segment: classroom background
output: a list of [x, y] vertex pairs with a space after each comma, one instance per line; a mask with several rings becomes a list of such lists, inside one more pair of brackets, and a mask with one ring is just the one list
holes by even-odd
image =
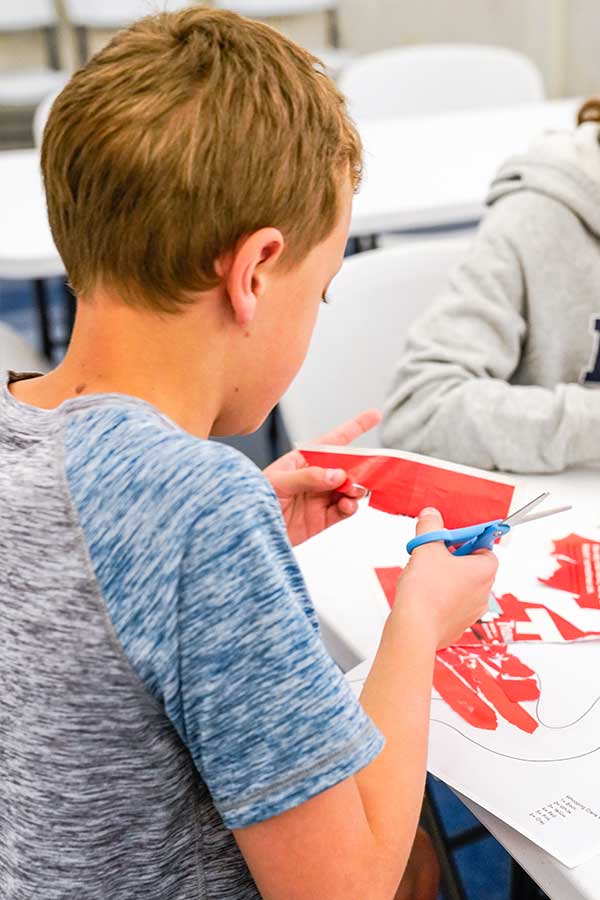
[[[577, 99], [600, 91], [598, 4], [593, 0], [354, 0], [249, 0], [216, 4], [262, 18], [317, 53], [348, 95], [367, 148], [367, 181], [357, 201], [348, 249], [348, 275], [342, 274], [336, 290], [360, 294], [376, 276], [383, 297], [390, 288], [390, 263], [370, 272], [356, 261], [363, 252], [383, 247], [394, 251], [405, 284], [426, 297], [437, 289], [450, 263], [459, 255], [481, 214], [486, 183], [498, 162], [546, 126], [569, 126]], [[0, 328], [0, 363], [44, 369], [60, 361], [72, 323], [75, 308], [45, 223], [36, 149], [51, 98], [73, 69], [105, 42], [116, 28], [166, 3], [162, 0], [1, 0], [0, 5]], [[431, 781], [429, 793], [435, 805], [435, 820], [429, 823], [444, 846], [447, 879], [444, 896], [456, 900], [523, 900], [545, 896], [447, 788]], [[312, 423], [302, 391], [317, 385], [326, 365], [316, 350], [302, 385], [255, 435], [231, 441], [262, 467], [294, 441]], [[348, 317], [343, 328], [355, 330], [348, 343], [368, 351], [371, 336], [364, 320]], [[465, 74], [450, 103], [445, 68], [449, 60]], [[431, 184], [429, 164], [435, 153], [443, 169], [439, 182]], [[348, 362], [334, 349], [328, 365], [343, 371]], [[409, 55], [415, 48], [430, 52], [426, 70], [421, 57]], [[501, 87], [514, 78], [514, 94], [503, 98]], [[353, 377], [363, 377], [368, 361], [361, 360]], [[432, 263], [423, 264], [424, 246], [430, 246]], [[515, 52], [502, 58], [490, 52], [499, 48]], [[348, 399], [350, 410], [361, 406], [354, 393]]]

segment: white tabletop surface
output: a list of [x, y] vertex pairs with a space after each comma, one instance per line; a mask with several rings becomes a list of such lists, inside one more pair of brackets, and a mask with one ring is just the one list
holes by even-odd
[[[400, 117], [358, 125], [365, 147], [365, 178], [360, 192], [355, 199], [350, 234], [355, 235], [377, 233], [397, 229], [454, 225], [477, 220], [481, 215], [483, 202], [490, 180], [501, 163], [512, 154], [525, 150], [533, 137], [546, 129], [572, 127], [578, 100], [561, 100], [523, 106], [419, 117]], [[62, 274], [64, 269], [49, 230], [39, 165], [39, 153], [35, 150], [0, 151], [0, 277], [11, 278], [47, 277]]]
[[573, 128], [580, 100], [570, 99], [510, 107], [424, 116], [405, 116], [357, 124], [365, 147], [365, 176], [361, 190], [355, 199], [350, 233], [355, 236], [401, 229], [452, 225], [475, 221], [480, 218], [489, 183], [500, 165], [511, 155], [525, 151], [533, 137], [546, 130]]
[[0, 150], [0, 278], [15, 278], [26, 279], [50, 277], [63, 274], [64, 268], [53, 241], [49, 228], [41, 176], [38, 150]]
[[[573, 869], [567, 868], [534, 843], [481, 807], [459, 794], [465, 804], [528, 873], [552, 900], [600, 900], [600, 855]], [[600, 466], [568, 470], [563, 473], [553, 475], [515, 476], [519, 489], [519, 497], [526, 500], [544, 491], [549, 491], [548, 506], [572, 504], [573, 510], [563, 515], [563, 530], [591, 527], [600, 527]], [[543, 519], [526, 528], [548, 529], [552, 533], [551, 519]], [[525, 530], [520, 536], [520, 540], [527, 539]]]
[[[461, 796], [466, 805], [527, 872], [552, 900], [600, 900], [600, 855], [573, 869], [569, 869], [521, 834], [473, 802]], [[545, 490], [551, 491], [548, 501], [552, 506], [570, 503], [574, 506], [573, 514], [584, 525], [600, 527], [600, 467], [585, 469], [575, 469], [551, 476], [522, 476], [527, 492], [533, 496]]]

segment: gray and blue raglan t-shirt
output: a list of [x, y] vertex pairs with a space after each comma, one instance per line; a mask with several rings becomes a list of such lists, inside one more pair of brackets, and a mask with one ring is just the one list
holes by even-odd
[[49, 411], [19, 403], [10, 393], [4, 376], [0, 384], [0, 896], [4, 900], [243, 900], [260, 896], [230, 830], [256, 823], [295, 806], [354, 773], [377, 756], [383, 742], [322, 647], [311, 603], [289, 546], [277, 499], [259, 469], [230, 447], [193, 438], [145, 402], [120, 395], [82, 396]]

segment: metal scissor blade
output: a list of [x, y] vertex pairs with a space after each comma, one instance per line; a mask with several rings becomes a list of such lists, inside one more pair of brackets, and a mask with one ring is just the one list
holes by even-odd
[[553, 508], [545, 511], [541, 511], [525, 517], [524, 518], [520, 518], [518, 522], [512, 524], [513, 528], [515, 524], [519, 525], [549, 516], [572, 509], [572, 505], [567, 505], [561, 507]]
[[549, 492], [544, 492], [524, 506], [519, 509], [506, 518], [502, 523], [512, 527], [515, 525], [520, 523], [527, 513], [538, 505], [549, 496]]

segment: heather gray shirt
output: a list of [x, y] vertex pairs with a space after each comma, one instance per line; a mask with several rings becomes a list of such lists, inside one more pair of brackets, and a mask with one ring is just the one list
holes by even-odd
[[147, 403], [115, 394], [77, 398], [50, 412], [18, 403], [0, 379], [0, 814], [0, 898], [6, 900], [249, 900], [259, 895], [230, 830], [275, 816], [353, 774], [377, 755], [383, 742], [322, 647], [314, 612], [292, 554], [276, 498], [263, 475], [235, 450], [187, 435]]

